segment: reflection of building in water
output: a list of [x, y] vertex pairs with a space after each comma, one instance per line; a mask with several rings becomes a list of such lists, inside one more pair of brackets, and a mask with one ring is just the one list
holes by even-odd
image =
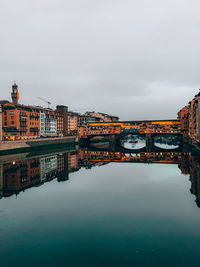
[[15, 193], [17, 193], [28, 188], [36, 185], [40, 183], [40, 163], [39, 159], [33, 159], [35, 160], [23, 161], [19, 161], [13, 162], [3, 165], [3, 195], [5, 196], [9, 196]]
[[200, 206], [200, 163], [198, 159], [193, 157], [191, 158], [190, 171], [191, 188], [191, 193], [195, 195], [196, 197], [196, 202], [199, 208]]
[[57, 177], [58, 181], [64, 181], [69, 179], [68, 174], [68, 153], [63, 153], [65, 154], [61, 154], [57, 156]]
[[[34, 159], [19, 161], [15, 161], [1, 165], [0, 166], [0, 193], [0, 197], [7, 197], [14, 194], [18, 194], [19, 192], [31, 187], [41, 185], [45, 182], [50, 181], [56, 178], [59, 181], [63, 181], [68, 180], [68, 162], [71, 162], [70, 166], [72, 166], [71, 172], [75, 167], [78, 168], [75, 162], [78, 162], [78, 154], [64, 153], [60, 154]], [[74, 160], [76, 156], [77, 160]]]
[[183, 174], [187, 175], [190, 174], [190, 170], [191, 166], [190, 165], [191, 153], [182, 153], [182, 158], [178, 165], [178, 166], [182, 173]]
[[3, 191], [3, 167], [0, 163], [0, 199], [2, 197]]
[[43, 181], [52, 177], [53, 176], [55, 176], [55, 173], [57, 169], [57, 155], [52, 155], [54, 156], [49, 156], [41, 159], [41, 181]]
[[114, 151], [91, 151], [86, 148], [80, 150], [77, 152], [64, 152], [40, 158], [30, 159], [19, 161], [15, 161], [0, 165], [0, 199], [2, 196], [7, 197], [25, 190], [30, 187], [42, 185], [44, 183], [57, 178], [57, 181], [64, 181], [69, 179], [69, 173], [77, 171], [82, 167], [89, 169], [95, 166], [99, 166], [113, 162], [121, 162], [152, 163], [164, 163], [177, 164], [183, 174], [190, 174], [191, 186], [191, 193], [195, 195], [197, 204], [200, 208], [200, 161], [189, 153], [171, 152], [150, 152], [130, 153], [126, 153]]
[[182, 161], [180, 162], [179, 167], [180, 168], [182, 173], [185, 174], [189, 174], [190, 176], [191, 186], [191, 190], [190, 188], [191, 193], [195, 195], [196, 197], [196, 202], [198, 207], [200, 207], [200, 162], [199, 157], [197, 157], [190, 154], [192, 153], [183, 153], [182, 157]]
[[78, 170], [79, 168], [78, 154], [75, 152], [69, 152], [68, 157], [68, 168], [69, 172], [72, 172]]

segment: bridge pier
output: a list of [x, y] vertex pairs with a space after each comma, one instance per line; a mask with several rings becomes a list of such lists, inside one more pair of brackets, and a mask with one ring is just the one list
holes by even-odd
[[146, 150], [147, 152], [151, 152], [153, 147], [154, 143], [153, 135], [149, 133], [147, 134], [146, 135]]

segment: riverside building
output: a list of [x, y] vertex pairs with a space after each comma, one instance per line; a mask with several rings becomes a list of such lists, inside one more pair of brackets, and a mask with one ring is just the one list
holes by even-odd
[[198, 143], [200, 143], [200, 91], [188, 104], [188, 105], [182, 108], [178, 113], [178, 120], [180, 120], [182, 129], [183, 132], [189, 136], [189, 139], [194, 141]]
[[30, 139], [42, 137], [57, 136], [63, 136], [68, 134], [68, 107], [64, 106], [57, 106], [57, 109], [55, 110], [48, 108], [44, 108], [39, 106], [35, 106], [25, 105], [19, 104], [19, 91], [18, 86], [14, 83], [11, 94], [12, 103], [6, 100], [0, 101], [0, 140], [7, 140], [26, 139]]

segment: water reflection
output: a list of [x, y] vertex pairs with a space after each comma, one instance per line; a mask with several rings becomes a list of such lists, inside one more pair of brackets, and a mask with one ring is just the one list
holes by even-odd
[[163, 136], [156, 135], [154, 138], [154, 146], [158, 147], [159, 148], [171, 150], [178, 148], [181, 144], [181, 138], [180, 136], [172, 135], [161, 135]]
[[143, 148], [146, 147], [146, 140], [145, 136], [139, 135], [127, 135], [123, 137], [120, 141], [121, 146], [124, 148], [134, 150], [138, 150]]
[[150, 144], [148, 139], [148, 142], [145, 135], [136, 135], [128, 134], [121, 138], [120, 143], [121, 147], [126, 149], [135, 150], [139, 150], [145, 148], [147, 145], [147, 141], [149, 146], [149, 144], [161, 149], [172, 150], [179, 148], [181, 145], [181, 136], [173, 135], [156, 135], [150, 140]]
[[86, 168], [88, 169], [96, 166], [100, 166], [111, 162], [142, 163], [150, 163], [177, 164], [182, 173], [190, 175], [191, 187], [191, 193], [196, 196], [196, 203], [200, 208], [200, 162], [199, 157], [196, 157], [189, 152], [151, 152], [129, 153], [125, 153], [118, 151], [95, 151], [84, 148], [77, 151], [67, 151], [60, 153], [49, 154], [44, 156], [34, 156], [27, 154], [18, 156], [18, 160], [13, 160], [12, 156], [1, 156], [0, 161], [0, 197], [8, 197], [14, 194], [18, 194], [27, 189], [36, 186], [40, 186], [47, 182], [51, 181], [56, 178], [58, 182], [69, 180], [69, 173], [78, 171], [82, 168]]

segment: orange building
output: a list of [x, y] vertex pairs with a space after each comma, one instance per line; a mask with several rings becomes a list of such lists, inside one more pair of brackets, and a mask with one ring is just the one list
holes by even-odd
[[189, 105], [184, 107], [178, 112], [178, 119], [181, 123], [181, 129], [183, 132], [187, 132], [188, 134], [189, 126]]
[[22, 105], [18, 103], [19, 97], [19, 92], [18, 87], [15, 83], [12, 87], [11, 97], [12, 99], [12, 104], [8, 101], [0, 101], [0, 140], [6, 140], [27, 139], [36, 138], [42, 136], [62, 136], [68, 134], [68, 107], [64, 106], [57, 106], [57, 109], [55, 110], [48, 108], [44, 108], [36, 106], [32, 106]]
[[17, 104], [15, 105], [10, 103], [8, 103], [4, 105], [3, 104], [2, 122], [3, 128], [2, 126], [3, 134], [3, 139], [9, 139], [14, 136], [16, 140], [20, 137], [27, 137], [29, 136], [36, 137], [40, 136], [40, 111], [39, 109], [35, 107], [27, 106]]
[[180, 121], [181, 125], [181, 131], [183, 135], [183, 140], [184, 142], [188, 142], [189, 130], [189, 121], [190, 109], [188, 104], [187, 106], [183, 107], [178, 113], [178, 120]]
[[189, 103], [189, 134], [190, 138], [198, 142], [200, 142], [200, 93], [198, 93]]
[[79, 121], [79, 114], [77, 113], [72, 112], [68, 112], [68, 128], [69, 134], [77, 134]]
[[2, 106], [0, 102], [0, 141], [2, 141]]

